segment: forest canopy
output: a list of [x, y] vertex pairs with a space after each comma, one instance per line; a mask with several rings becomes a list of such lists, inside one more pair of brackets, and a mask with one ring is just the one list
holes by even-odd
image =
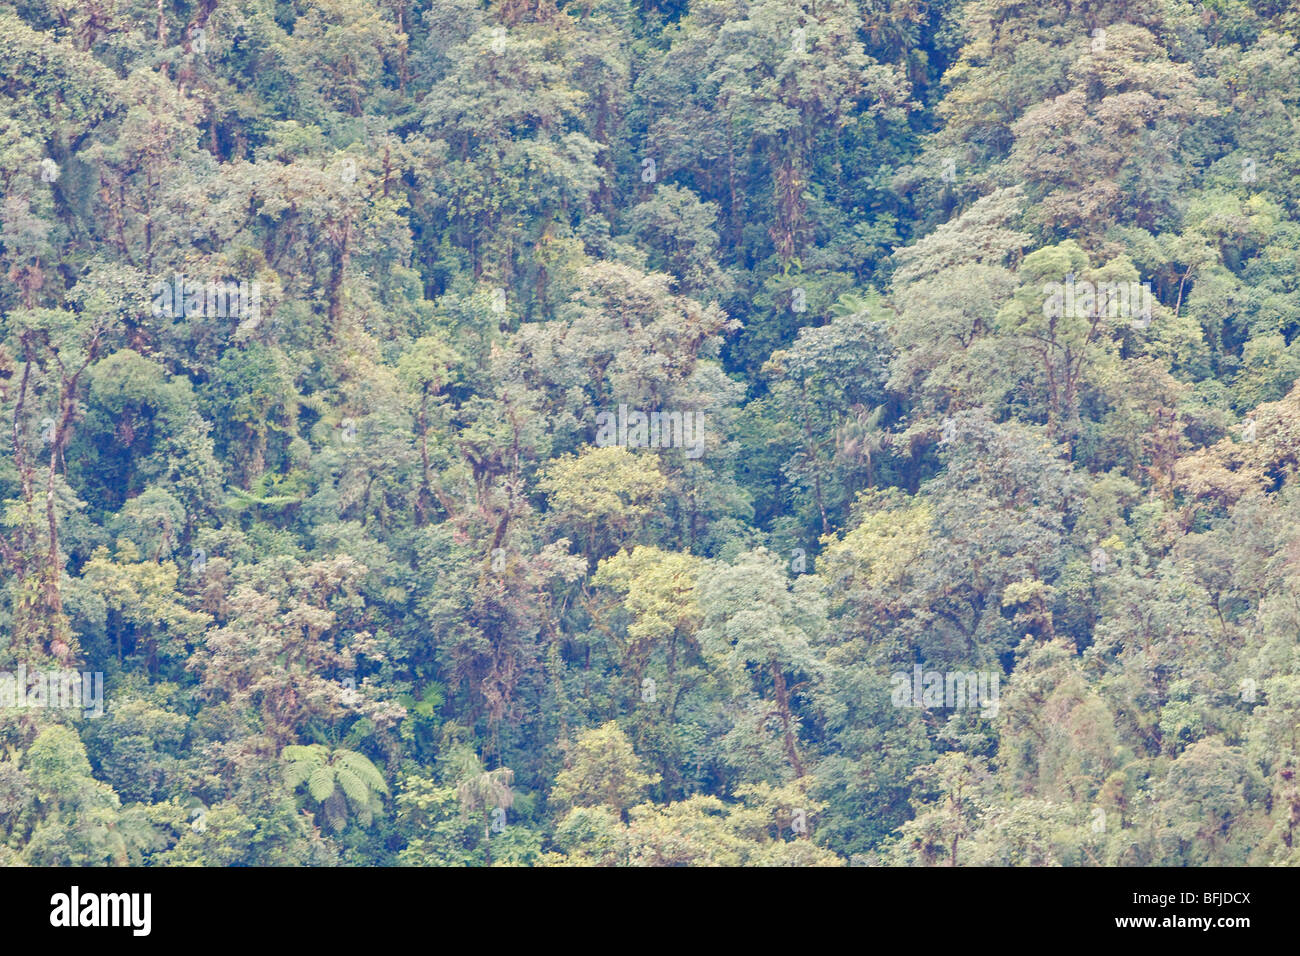
[[1299, 865], [1300, 797], [1300, 2], [1278, 0], [9, 0], [0, 19], [0, 865], [787, 865]]

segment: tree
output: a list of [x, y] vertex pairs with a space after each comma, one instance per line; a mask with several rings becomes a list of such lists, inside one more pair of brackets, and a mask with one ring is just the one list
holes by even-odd
[[[757, 704], [751, 715], [756, 718], [735, 728], [743, 736], [766, 733], [766, 715], [777, 717], [778, 733], [788, 769], [781, 776], [803, 777], [806, 771], [799, 741], [799, 698], [809, 697], [823, 671], [811, 645], [824, 623], [824, 609], [815, 582], [801, 582], [791, 589], [781, 561], [764, 548], [741, 555], [735, 564], [710, 569], [701, 578], [697, 597], [705, 611], [699, 638], [707, 659], [732, 686], [737, 699]], [[762, 780], [777, 768], [745, 768]]]
[[549, 802], [557, 808], [584, 807], [600, 807], [624, 814], [641, 799], [647, 788], [659, 782], [659, 774], [645, 774], [628, 738], [613, 720], [599, 727], [579, 732], [566, 761], [566, 766], [556, 775]]
[[642, 526], [658, 509], [658, 497], [668, 486], [653, 458], [644, 454], [639, 455], [618, 446], [586, 449], [578, 456], [566, 456], [556, 460], [538, 484], [548, 496], [548, 501], [560, 528], [573, 532], [590, 561], [607, 554]]
[[312, 802], [318, 806], [318, 818], [333, 830], [342, 830], [351, 814], [361, 826], [368, 827], [382, 810], [382, 795], [388, 795], [389, 789], [382, 775], [369, 759], [357, 752], [341, 748], [331, 750], [320, 744], [287, 746], [281, 751], [281, 759], [285, 761], [285, 783], [293, 791], [305, 785]]
[[988, 763], [980, 758], [958, 752], [940, 755], [933, 763], [918, 769], [913, 775], [918, 794], [914, 801], [916, 811], [913, 819], [899, 827], [897, 841], [889, 848], [890, 860], [908, 864], [956, 866], [961, 864], [961, 846], [975, 834], [977, 818], [987, 805], [986, 790], [989, 778]]

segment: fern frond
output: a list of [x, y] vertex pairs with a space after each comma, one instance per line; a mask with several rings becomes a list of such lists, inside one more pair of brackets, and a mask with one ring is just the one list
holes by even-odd
[[338, 768], [336, 776], [337, 781], [355, 812], [361, 812], [369, 805], [370, 791], [360, 778], [346, 768]]
[[321, 744], [312, 744], [310, 745], [289, 745], [283, 748], [281, 755], [282, 759], [297, 762], [309, 762], [313, 767], [324, 765], [327, 751]]
[[370, 789], [387, 794], [389, 790], [382, 774], [367, 757], [357, 752], [348, 750], [337, 750], [334, 759], [336, 764], [347, 769], [357, 777]]
[[298, 761], [285, 766], [283, 778], [285, 783], [291, 790], [295, 790], [309, 779], [315, 768], [310, 764], [304, 761]]
[[326, 801], [335, 790], [335, 777], [333, 771], [327, 767], [319, 767], [313, 771], [308, 781], [308, 789], [314, 799], [321, 802]]

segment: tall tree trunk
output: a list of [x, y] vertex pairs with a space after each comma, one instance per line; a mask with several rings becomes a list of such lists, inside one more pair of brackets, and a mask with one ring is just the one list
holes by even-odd
[[788, 690], [784, 674], [774, 656], [770, 661], [770, 670], [773, 678], [779, 714], [782, 722], [785, 750], [787, 758], [797, 777], [803, 777], [805, 773], [803, 765], [798, 755], [793, 730]]

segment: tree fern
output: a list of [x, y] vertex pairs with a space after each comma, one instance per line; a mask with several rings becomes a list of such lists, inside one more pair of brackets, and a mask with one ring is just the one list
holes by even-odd
[[369, 826], [382, 807], [381, 794], [389, 794], [389, 789], [381, 773], [367, 757], [355, 751], [341, 748], [330, 752], [322, 744], [291, 745], [284, 748], [281, 755], [286, 762], [284, 778], [289, 787], [296, 790], [305, 784], [310, 797], [318, 806], [318, 816], [330, 830], [341, 830], [347, 823], [349, 809], [361, 826]]

